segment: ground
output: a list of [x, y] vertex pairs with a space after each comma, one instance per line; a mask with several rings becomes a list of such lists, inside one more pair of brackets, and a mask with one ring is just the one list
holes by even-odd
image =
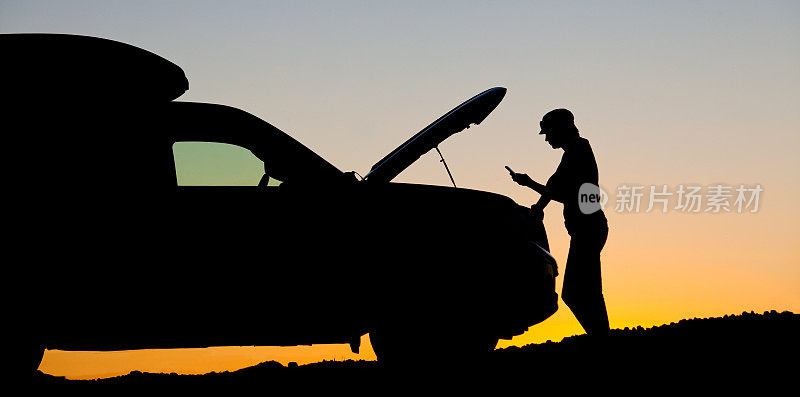
[[267, 362], [237, 371], [199, 375], [156, 374], [135, 372], [119, 377], [87, 381], [68, 380], [39, 373], [33, 379], [33, 387], [76, 385], [136, 385], [161, 390], [165, 387], [206, 386], [240, 387], [253, 386], [264, 390], [309, 391], [347, 390], [357, 387], [411, 387], [421, 379], [433, 380], [440, 386], [469, 389], [476, 383], [528, 388], [565, 383], [572, 386], [591, 386], [600, 378], [604, 386], [639, 385], [687, 385], [696, 381], [718, 385], [788, 384], [797, 375], [800, 352], [800, 315], [787, 312], [780, 313], [774, 311], [761, 314], [751, 313], [704, 319], [689, 319], [652, 328], [615, 329], [608, 338], [596, 339], [583, 335], [566, 338], [558, 343], [551, 342], [496, 350], [480, 362], [460, 363], [445, 362], [421, 363], [418, 367], [390, 370], [373, 361], [328, 361], [300, 366], [285, 367], [277, 362]]

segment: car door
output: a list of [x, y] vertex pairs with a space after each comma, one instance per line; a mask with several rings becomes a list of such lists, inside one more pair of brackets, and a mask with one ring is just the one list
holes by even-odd
[[256, 157], [251, 150], [228, 143], [188, 141], [172, 144], [178, 186], [170, 217], [173, 246], [165, 260], [171, 264], [166, 279], [172, 287], [165, 285], [161, 289], [169, 300], [180, 303], [181, 310], [158, 313], [172, 325], [169, 332], [157, 335], [159, 343], [197, 346], [257, 344], [261, 345], [336, 342], [349, 341], [356, 327], [353, 315], [353, 293], [344, 282], [349, 276], [352, 262], [341, 261], [350, 249], [341, 243], [343, 236], [335, 230], [347, 211], [334, 204], [320, 205], [320, 194], [336, 196], [335, 188], [286, 188], [281, 181], [265, 173], [264, 155]]

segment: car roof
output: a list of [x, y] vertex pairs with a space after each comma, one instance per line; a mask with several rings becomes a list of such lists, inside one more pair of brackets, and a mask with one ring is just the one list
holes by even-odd
[[182, 69], [170, 61], [143, 49], [113, 40], [77, 35], [32, 33], [28, 34], [0, 34], [0, 48], [4, 55], [4, 62], [0, 63], [0, 75], [3, 80], [2, 102], [16, 107], [17, 111], [10, 112], [12, 139], [25, 146], [36, 146], [40, 156], [68, 164], [82, 158], [82, 162], [116, 163], [115, 172], [120, 175], [173, 175], [167, 179], [174, 181], [174, 166], [167, 160], [173, 143], [181, 141], [201, 141], [227, 143], [247, 148], [265, 163], [271, 176], [283, 181], [321, 182], [338, 179], [343, 173], [321, 157], [272, 125], [240, 109], [217, 104], [173, 101], [188, 89], [188, 81]]

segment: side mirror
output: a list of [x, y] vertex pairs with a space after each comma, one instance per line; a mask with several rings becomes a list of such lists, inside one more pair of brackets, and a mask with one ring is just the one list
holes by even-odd
[[265, 173], [261, 178], [258, 184], [258, 187], [267, 187], [270, 177]]

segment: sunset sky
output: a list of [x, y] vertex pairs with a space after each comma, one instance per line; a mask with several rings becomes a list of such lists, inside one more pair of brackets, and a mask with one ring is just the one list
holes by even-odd
[[[0, 1], [0, 32], [55, 32], [97, 36], [125, 42], [154, 52], [183, 67], [191, 86], [181, 100], [220, 103], [244, 109], [285, 131], [342, 170], [365, 174], [371, 166], [403, 141], [464, 100], [495, 85], [509, 89], [505, 99], [483, 124], [453, 136], [440, 146], [458, 186], [496, 192], [529, 206], [539, 195], [510, 181], [504, 165], [544, 183], [556, 168], [562, 152], [551, 149], [537, 133], [542, 114], [560, 106], [572, 110], [582, 135], [592, 143], [600, 171], [600, 185], [611, 196], [605, 210], [611, 230], [602, 258], [604, 289], [611, 327], [652, 326], [688, 318], [770, 310], [800, 312], [800, 67], [800, 2], [794, 1], [361, 1]], [[367, 342], [361, 355], [352, 355], [346, 345], [291, 347], [226, 347], [203, 349], [96, 352], [46, 351], [41, 371], [76, 378], [118, 375], [132, 370], [195, 373], [236, 369], [267, 360], [304, 363], [334, 358], [375, 359]], [[731, 212], [706, 212], [707, 196], [698, 214], [677, 210], [676, 192], [681, 185], [701, 186], [704, 196], [713, 185], [732, 186]], [[499, 347], [554, 340], [583, 332], [562, 302], [556, 315]], [[451, 184], [435, 152], [428, 153], [396, 179], [403, 182], [443, 185]], [[569, 244], [559, 203], [552, 203], [544, 214], [553, 254], [563, 268]], [[175, 154], [196, 163], [209, 156], [243, 164], [241, 179], [256, 171], [241, 152], [184, 147]], [[640, 212], [615, 210], [620, 186], [643, 186]], [[758, 212], [737, 211], [734, 202], [738, 186], [761, 187]], [[666, 214], [659, 207], [646, 214], [652, 185], [659, 191], [664, 184], [672, 194]], [[178, 179], [197, 177], [187, 170]]]

